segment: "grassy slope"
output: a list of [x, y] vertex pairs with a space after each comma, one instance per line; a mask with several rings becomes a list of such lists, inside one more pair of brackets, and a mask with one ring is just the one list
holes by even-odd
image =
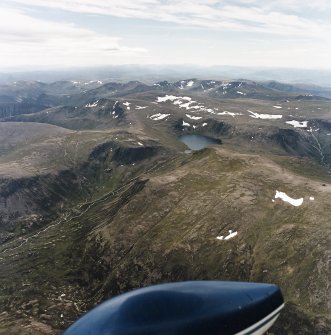
[[[151, 178], [143, 192], [139, 193], [132, 201], [119, 212], [112, 223], [95, 229], [94, 234], [106, 244], [110, 252], [102, 256], [109, 260], [118, 257], [116, 250], [125, 255], [121, 260], [121, 264], [108, 280], [105, 292], [116, 290], [124, 291], [130, 288], [161, 281], [189, 279], [228, 279], [276, 282], [283, 288], [286, 298], [300, 305], [311, 313], [323, 314], [327, 312], [328, 305], [327, 294], [327, 259], [324, 253], [330, 241], [325, 238], [325, 232], [329, 227], [328, 218], [326, 214], [330, 197], [330, 185], [322, 186], [320, 182], [299, 177], [280, 167], [259, 157], [231, 154], [220, 151], [216, 153], [205, 153], [206, 157], [197, 159], [172, 173]], [[296, 208], [277, 199], [275, 203], [270, 202], [277, 188], [295, 197], [305, 196], [304, 206]], [[227, 233], [229, 229], [238, 230], [238, 237], [230, 241], [217, 241], [216, 236]], [[316, 197], [315, 203], [307, 199], [312, 194]]]
[[[329, 230], [328, 206], [331, 194], [331, 185], [326, 175], [323, 179], [306, 178], [292, 172], [268, 159], [255, 155], [239, 154], [223, 149], [209, 149], [191, 156], [185, 155], [175, 158], [155, 171], [140, 177], [141, 182], [131, 182], [115, 196], [103, 197], [92, 206], [85, 205], [78, 207], [59, 226], [44, 233], [31, 244], [16, 252], [10, 252], [2, 267], [15, 278], [18, 265], [21, 269], [20, 276], [14, 281], [16, 293], [10, 292], [12, 309], [19, 309], [24, 321], [30, 315], [36, 320], [61, 329], [84, 310], [104, 298], [138, 287], [167, 281], [198, 279], [242, 280], [272, 282], [280, 284], [287, 302], [293, 303], [287, 307], [293, 318], [283, 320], [275, 334], [282, 334], [286, 328], [289, 334], [297, 327], [300, 334], [309, 334], [313, 328], [321, 327], [319, 334], [326, 334], [324, 324], [329, 306], [328, 289], [327, 256], [325, 252], [330, 242], [324, 232]], [[304, 197], [304, 204], [297, 208], [278, 200], [271, 202], [276, 189], [287, 192], [292, 198]], [[106, 192], [123, 183], [123, 178], [114, 174], [101, 192]], [[218, 241], [215, 236], [226, 235], [229, 229], [238, 231], [238, 237], [228, 241]], [[38, 299], [38, 305], [30, 309], [23, 305], [33, 298]], [[43, 320], [41, 314], [51, 315], [51, 320]], [[319, 316], [319, 327], [312, 321]], [[303, 318], [302, 326], [297, 325], [298, 318]], [[6, 300], [7, 309], [11, 311], [10, 302]], [[308, 196], [314, 196], [316, 201], [310, 201]], [[20, 286], [34, 283], [34, 287]], [[64, 293], [66, 297], [62, 300], [58, 297]], [[30, 257], [21, 257], [22, 252]], [[34, 269], [29, 271], [32, 264]]]

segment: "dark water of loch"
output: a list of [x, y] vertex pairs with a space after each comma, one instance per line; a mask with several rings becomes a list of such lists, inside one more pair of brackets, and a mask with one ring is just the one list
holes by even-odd
[[194, 151], [203, 149], [204, 148], [211, 144], [221, 144], [221, 141], [216, 139], [201, 135], [193, 135], [189, 134], [187, 135], [183, 135], [179, 137], [179, 140], [185, 144], [188, 148]]

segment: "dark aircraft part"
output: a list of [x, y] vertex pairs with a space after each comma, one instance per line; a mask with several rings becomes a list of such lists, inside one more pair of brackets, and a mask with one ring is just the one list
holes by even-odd
[[207, 281], [191, 281], [158, 285], [132, 291], [109, 300], [101, 304], [78, 320], [66, 331], [63, 335], [235, 335], [259, 335], [264, 333], [275, 321], [284, 305], [282, 294], [277, 285], [237, 282]]

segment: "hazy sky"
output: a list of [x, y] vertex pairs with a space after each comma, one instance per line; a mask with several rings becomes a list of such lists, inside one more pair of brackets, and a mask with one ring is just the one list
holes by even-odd
[[20, 69], [26, 66], [30, 69], [81, 66], [95, 66], [113, 64], [182, 64], [260, 66], [331, 69], [331, 0], [206, 0], [0, 0], [0, 71], [7, 68]]

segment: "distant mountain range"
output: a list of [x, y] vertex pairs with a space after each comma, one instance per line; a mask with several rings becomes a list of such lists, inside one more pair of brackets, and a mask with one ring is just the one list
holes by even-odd
[[74, 105], [78, 103], [85, 102], [102, 97], [106, 98], [115, 97], [119, 97], [131, 94], [153, 91], [173, 92], [177, 91], [199, 93], [212, 97], [231, 98], [258, 98], [274, 100], [282, 98], [285, 99], [316, 99], [331, 98], [331, 87], [328, 88], [305, 84], [288, 84], [275, 81], [255, 81], [242, 79], [238, 80], [204, 80], [193, 78], [189, 79], [184, 79], [173, 82], [165, 80], [148, 84], [139, 81], [119, 82], [115, 82], [108, 79], [89, 80], [87, 81], [82, 80], [58, 81], [49, 83], [37, 81], [14, 81], [3, 84], [0, 84], [0, 103], [9, 105], [19, 103], [41, 105], [41, 106]]
[[120, 65], [118, 66], [112, 66], [92, 68], [61, 69], [55, 70], [28, 70], [5, 72], [0, 73], [0, 83], [22, 80], [36, 80], [50, 82], [66, 80], [79, 80], [88, 81], [97, 78], [106, 79], [112, 81], [124, 81], [135, 80], [142, 81], [148, 84], [163, 80], [174, 81], [189, 77], [206, 78], [213, 78], [219, 80], [225, 80], [242, 78], [261, 81], [266, 81], [273, 80], [295, 84], [304, 84], [331, 87], [331, 70], [272, 68], [240, 67], [230, 66], [214, 66], [206, 67], [186, 65]]

